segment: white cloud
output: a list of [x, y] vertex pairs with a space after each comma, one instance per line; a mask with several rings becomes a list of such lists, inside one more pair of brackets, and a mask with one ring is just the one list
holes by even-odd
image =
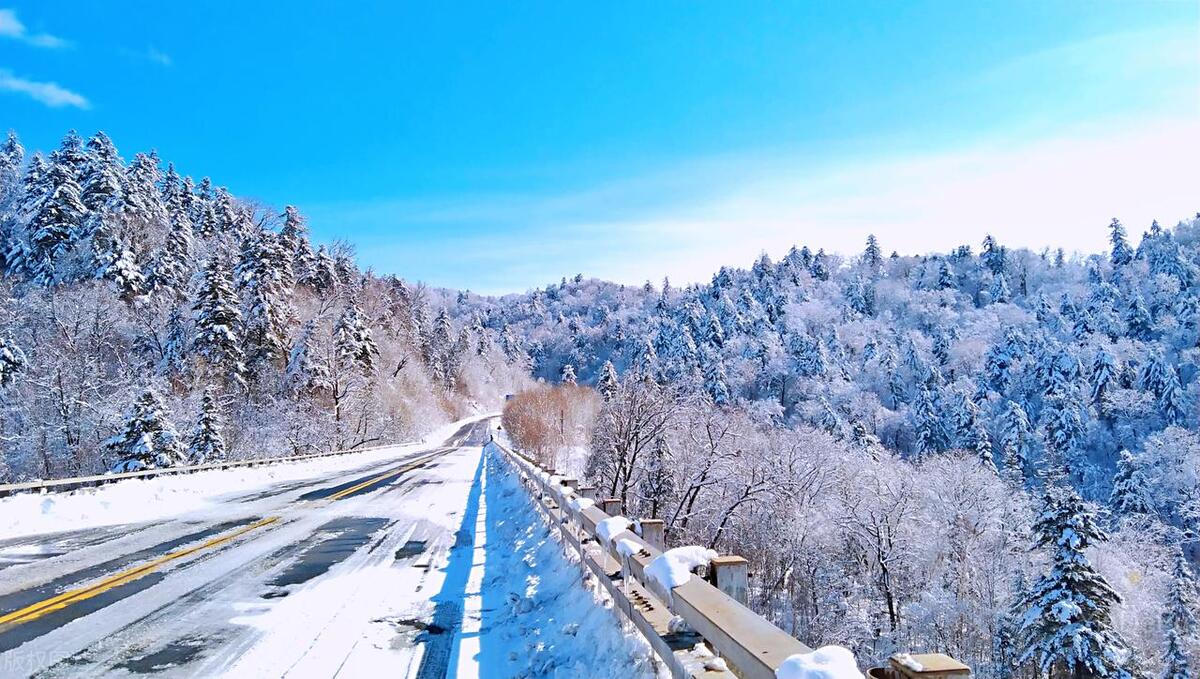
[[153, 47], [149, 47], [144, 54], [147, 59], [163, 66], [171, 66], [173, 62], [172, 58], [167, 54]]
[[1200, 152], [1200, 122], [1192, 118], [1146, 122], [1144, 126], [1123, 129], [1103, 128], [1024, 142], [1001, 140], [946, 152], [813, 168], [786, 174], [745, 172], [751, 178], [715, 190], [712, 198], [663, 210], [661, 214], [588, 226], [614, 241], [640, 244], [635, 249], [595, 262], [602, 274], [632, 283], [644, 278], [658, 269], [681, 281], [705, 280], [722, 264], [745, 265], [764, 250], [777, 257], [794, 243], [845, 253], [858, 253], [869, 233], [877, 234], [885, 248], [909, 254], [948, 250], [962, 242], [975, 246], [990, 232], [1010, 246], [1063, 247], [1070, 251], [1100, 251], [1106, 247], [1106, 224], [1118, 216], [1136, 236], [1156, 218], [1169, 226], [1200, 211], [1200, 168], [1194, 160]]
[[137, 50], [125, 48], [120, 48], [119, 51], [122, 55], [136, 59], [149, 61], [165, 67], [173, 66], [173, 60], [171, 56], [153, 46], [150, 46], [143, 50]]
[[45, 105], [53, 108], [66, 107], [74, 107], [82, 109], [90, 109], [90, 102], [82, 95], [62, 87], [55, 82], [43, 82], [33, 81], [15, 76], [8, 71], [0, 69], [0, 91], [7, 91], [23, 94]]
[[[1200, 211], [1200, 164], [1200, 119], [1187, 117], [1079, 129], [1040, 139], [1000, 138], [944, 151], [828, 162], [815, 165], [802, 156], [719, 158], [724, 172], [713, 172], [711, 159], [682, 164], [675, 177], [660, 176], [579, 194], [457, 202], [441, 209], [429, 204], [390, 203], [317, 209], [354, 232], [362, 224], [368, 233], [354, 233], [364, 263], [437, 284], [497, 293], [543, 284], [574, 272], [632, 284], [667, 275], [678, 284], [708, 280], [721, 265], [747, 266], [763, 251], [778, 259], [793, 243], [848, 254], [859, 253], [868, 234], [876, 234], [885, 250], [911, 254], [947, 251], [964, 242], [975, 247], [990, 232], [1008, 246], [1097, 252], [1105, 250], [1108, 220], [1118, 216], [1135, 238], [1155, 219], [1169, 226]], [[600, 206], [626, 204], [625, 194], [640, 199], [646, 188], [670, 185], [685, 189], [666, 192], [660, 203], [615, 212]], [[369, 228], [382, 223], [418, 225], [438, 235], [435, 239], [403, 238]], [[449, 262], [456, 266], [430, 270], [429, 262]], [[687, 178], [697, 166], [700, 178]]]
[[71, 45], [68, 41], [53, 35], [45, 33], [30, 33], [27, 28], [17, 17], [15, 10], [9, 9], [0, 9], [0, 37], [18, 40], [34, 46], [46, 48], [62, 48]]
[[[438, 284], [497, 292], [544, 284], [574, 272], [634, 284], [668, 275], [677, 283], [707, 280], [721, 265], [746, 266], [763, 251], [777, 258], [795, 243], [847, 254], [859, 253], [868, 234], [875, 233], [885, 249], [908, 254], [943, 252], [965, 243], [976, 247], [988, 232], [1012, 247], [1058, 247], [1081, 252], [1104, 251], [1109, 219], [1119, 217], [1135, 238], [1155, 219], [1169, 226], [1200, 211], [1200, 97], [1200, 55], [1175, 30], [1102, 36], [1030, 54], [968, 77], [969, 87], [956, 95], [982, 106], [1007, 105], [1021, 110], [998, 129], [981, 126], [953, 143], [927, 138], [918, 151], [886, 138], [828, 140], [824, 152], [780, 149], [681, 159], [665, 171], [555, 195], [477, 196], [450, 201], [386, 202], [324, 208], [330, 222], [346, 226], [362, 246], [363, 262]], [[418, 231], [412, 240], [375, 230], [394, 223]], [[456, 262], [455, 267], [430, 267], [429, 262]]]

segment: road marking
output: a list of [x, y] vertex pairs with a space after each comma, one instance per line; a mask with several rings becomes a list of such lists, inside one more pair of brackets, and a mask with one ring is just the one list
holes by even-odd
[[408, 465], [387, 472], [351, 487], [338, 492], [329, 496], [328, 500], [332, 502], [340, 499], [372, 485], [419, 467], [430, 460], [440, 455], [443, 455], [450, 451], [442, 451], [424, 457]]
[[[0, 616], [0, 626], [26, 623], [75, 603], [86, 600], [154, 572], [162, 565], [200, 551], [218, 546], [256, 529], [280, 521], [279, 515], [262, 519], [220, 536], [215, 537], [201, 544], [172, 552], [130, 569], [115, 574], [90, 585], [71, 590], [18, 610]], [[412, 470], [439, 456], [447, 454], [451, 450], [444, 450], [425, 456], [407, 465], [390, 471], [329, 496], [329, 500], [334, 501], [384, 480]]]
[[0, 617], [0, 625], [25, 623], [78, 602], [94, 597], [153, 572], [166, 563], [212, 547], [226, 543], [253, 530], [279, 521], [280, 517], [275, 516], [265, 518], [220, 536], [211, 539], [199, 545], [178, 550], [152, 560], [141, 565], [113, 575], [93, 584], [71, 590]]

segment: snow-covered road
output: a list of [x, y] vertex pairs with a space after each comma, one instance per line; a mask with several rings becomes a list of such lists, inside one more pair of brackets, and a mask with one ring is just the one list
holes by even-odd
[[[277, 480], [198, 500], [182, 515], [146, 502], [143, 517], [168, 516], [162, 520], [106, 525], [102, 517], [80, 518], [92, 526], [49, 534], [31, 534], [0, 540], [0, 676], [215, 676], [268, 677], [398, 676], [402, 677], [639, 676], [651, 671], [644, 643], [627, 635], [551, 538], [500, 459], [486, 450], [490, 421], [464, 422], [444, 443], [403, 448], [355, 461], [347, 457], [307, 478], [285, 473]], [[114, 513], [130, 511], [114, 500]]]

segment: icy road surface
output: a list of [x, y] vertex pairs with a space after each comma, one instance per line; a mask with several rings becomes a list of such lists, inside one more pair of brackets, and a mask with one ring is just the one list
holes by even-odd
[[487, 443], [490, 421], [466, 421], [441, 445], [407, 446], [388, 454], [340, 457], [309, 479], [285, 472], [280, 480], [204, 499], [182, 515], [148, 497], [139, 507], [122, 506], [120, 484], [100, 489], [116, 497], [112, 513], [167, 519], [105, 526], [104, 516], [80, 518], [89, 528], [0, 539], [0, 676], [409, 677], [633, 677], [654, 675], [645, 643], [628, 633], [535, 515], [522, 488]]

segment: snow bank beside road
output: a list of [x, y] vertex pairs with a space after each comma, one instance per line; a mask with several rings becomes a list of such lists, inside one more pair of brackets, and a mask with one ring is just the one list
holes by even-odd
[[241, 467], [143, 479], [130, 479], [102, 486], [60, 493], [37, 494], [31, 493], [0, 498], [0, 536], [10, 538], [103, 526], [142, 522], [219, 509], [222, 499], [230, 494], [257, 490], [279, 483], [322, 478], [331, 474], [393, 459], [444, 441], [462, 426], [481, 418], [473, 417], [446, 425], [432, 432], [421, 441], [344, 456], [324, 458], [303, 462], [271, 464], [259, 467]]
[[533, 507], [533, 503], [498, 450], [487, 449], [486, 542], [493, 548], [485, 551], [483, 600], [505, 601], [493, 614], [484, 613], [476, 660], [497, 676], [548, 677], [627, 677], [631, 679], [655, 676], [649, 646], [636, 632], [626, 629], [599, 584], [584, 576], [581, 565], [571, 557]]

